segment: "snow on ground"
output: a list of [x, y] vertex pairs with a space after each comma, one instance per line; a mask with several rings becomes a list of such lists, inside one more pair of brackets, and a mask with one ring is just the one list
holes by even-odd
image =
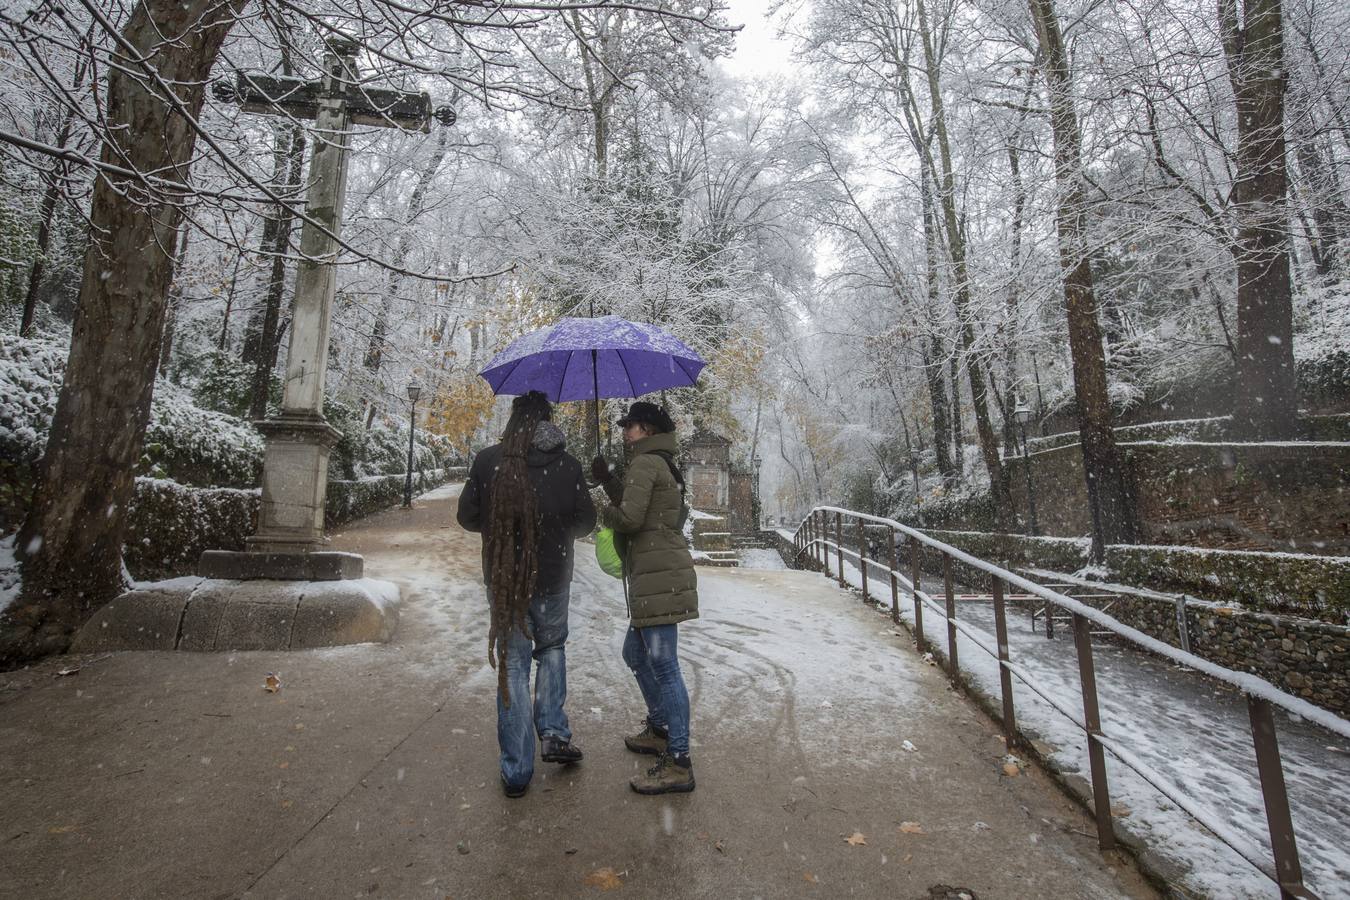
[[16, 535], [11, 535], [0, 540], [0, 612], [4, 611], [17, 597], [21, 586], [20, 573], [15, 555], [15, 545]]
[[[1119, 742], [1262, 852], [1264, 859], [1272, 859], [1246, 704], [1240, 692], [1178, 665], [1114, 643], [1093, 642], [1104, 735]], [[1350, 799], [1344, 787], [1350, 783], [1350, 743], [1308, 722], [1275, 709], [1278, 738], [1305, 882], [1323, 898], [1350, 898]], [[1186, 871], [1182, 886], [1208, 896], [1237, 900], [1272, 897], [1272, 882], [1108, 752], [1107, 765], [1113, 807], [1129, 809], [1123, 824], [1144, 838], [1151, 849]], [[1070, 709], [1080, 710], [1082, 702], [1072, 636], [1063, 627], [1054, 641], [1032, 631], [1027, 613], [1009, 611], [1010, 658], [1031, 673], [1036, 682]], [[1054, 747], [1051, 757], [1061, 768], [1090, 777], [1085, 736], [1081, 730], [1014, 677], [1018, 726]], [[1000, 695], [997, 661], [967, 637], [957, 633], [960, 664], [992, 698]], [[958, 616], [990, 646], [996, 646], [991, 602], [959, 601]], [[925, 606], [924, 632], [929, 642], [946, 648], [946, 624], [938, 610]], [[901, 593], [901, 618], [913, 628], [913, 604]], [[846, 562], [846, 578], [855, 586], [862, 585], [858, 568]], [[936, 598], [942, 591], [940, 582], [925, 582], [923, 588]], [[868, 576], [872, 587], [887, 583], [882, 573]]]
[[740, 556], [740, 567], [744, 569], [773, 570], [784, 570], [788, 568], [777, 550], [757, 548], [742, 550]]

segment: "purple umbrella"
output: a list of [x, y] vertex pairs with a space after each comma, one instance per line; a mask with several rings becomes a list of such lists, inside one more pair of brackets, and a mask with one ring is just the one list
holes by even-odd
[[660, 390], [693, 385], [705, 364], [698, 354], [671, 334], [654, 325], [632, 322], [613, 315], [596, 318], [565, 318], [551, 326], [520, 337], [495, 356], [479, 374], [488, 382], [496, 394], [519, 395], [535, 389], [542, 392], [555, 402], [638, 396]]

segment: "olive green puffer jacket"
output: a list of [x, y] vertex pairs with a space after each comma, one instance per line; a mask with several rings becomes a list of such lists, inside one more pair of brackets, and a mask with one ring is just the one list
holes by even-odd
[[680, 622], [698, 617], [698, 600], [695, 568], [684, 537], [677, 529], [682, 501], [680, 489], [666, 461], [654, 451], [664, 451], [674, 455], [677, 450], [675, 434], [665, 433], [647, 437], [632, 445], [632, 458], [621, 487], [612, 481], [605, 487], [615, 505], [604, 510], [603, 524], [629, 536], [627, 556], [625, 562], [629, 608], [632, 625], [639, 628]]

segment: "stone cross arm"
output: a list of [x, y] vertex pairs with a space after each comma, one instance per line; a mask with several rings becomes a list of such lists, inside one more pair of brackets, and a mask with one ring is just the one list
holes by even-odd
[[312, 119], [317, 117], [321, 101], [328, 99], [343, 101], [348, 120], [354, 124], [428, 132], [433, 117], [445, 125], [453, 124], [456, 115], [450, 107], [432, 108], [430, 95], [426, 92], [414, 93], [390, 89], [345, 85], [334, 91], [325, 90], [323, 81], [240, 71], [236, 73], [236, 82], [218, 81], [212, 89], [219, 100], [238, 103], [245, 112], [278, 115], [283, 111], [296, 118]]

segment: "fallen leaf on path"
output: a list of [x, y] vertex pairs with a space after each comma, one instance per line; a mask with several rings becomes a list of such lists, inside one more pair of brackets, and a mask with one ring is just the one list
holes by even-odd
[[1003, 774], [1010, 777], [1014, 777], [1020, 775], [1020, 768], [1015, 762], [1005, 762], [1002, 767]]
[[908, 834], [925, 834], [925, 833], [919, 822], [906, 821], [901, 823], [899, 827], [900, 832]]
[[280, 802], [283, 809], [288, 809], [292, 807], [293, 801], [289, 800], [284, 800]]
[[278, 769], [289, 769], [289, 762], [283, 762], [278, 765]]
[[74, 832], [78, 829], [78, 825], [73, 825], [53, 826], [49, 828], [49, 834], [62, 834]]
[[818, 883], [818, 879], [815, 875], [810, 872], [803, 872], [803, 880], [809, 883], [815, 884]]
[[273, 673], [269, 672], [266, 676], [264, 688], [267, 692], [274, 693], [278, 693], [281, 687], [281, 682], [278, 676]]
[[1116, 804], [1111, 807], [1111, 814], [1116, 817], [1127, 817], [1131, 815], [1132, 811], [1126, 804]]
[[860, 832], [856, 832], [847, 838], [846, 839], [847, 843], [853, 846], [866, 845], [866, 840], [864, 835]]
[[715, 849], [719, 852], [725, 854], [725, 849], [724, 842], [720, 840], [717, 840], [714, 845]]
[[604, 867], [591, 873], [584, 878], [583, 882], [586, 886], [599, 888], [600, 890], [605, 891], [621, 888], [623, 884], [619, 874], [612, 867]]

